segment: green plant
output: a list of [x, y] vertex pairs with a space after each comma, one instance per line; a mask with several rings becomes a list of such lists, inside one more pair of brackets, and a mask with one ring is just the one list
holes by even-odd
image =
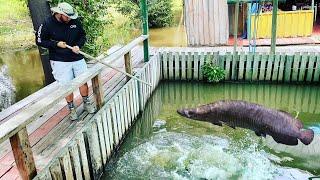
[[215, 65], [211, 62], [205, 62], [205, 64], [201, 67], [202, 69], [203, 74], [204, 78], [208, 80], [208, 82], [218, 82], [225, 78], [225, 71], [220, 67]]
[[[172, 0], [148, 0], [148, 16], [149, 26], [150, 28], [155, 27], [161, 27], [170, 26], [172, 23], [173, 19]], [[140, 19], [141, 14], [140, 7], [140, 1], [136, 0], [113, 0], [114, 3], [118, 11], [125, 15], [129, 17], [131, 21], [135, 23], [136, 25], [140, 23]]]

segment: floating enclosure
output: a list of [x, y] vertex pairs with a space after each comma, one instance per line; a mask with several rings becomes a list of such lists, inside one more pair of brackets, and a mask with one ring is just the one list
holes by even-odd
[[[248, 54], [242, 53], [234, 55], [230, 53], [219, 54], [219, 52], [199, 51], [200, 52], [189, 51], [185, 52], [181, 51], [160, 51], [145, 64], [136, 75], [136, 76], [153, 85], [150, 87], [132, 79], [125, 84], [95, 115], [88, 123], [65, 148], [61, 151], [59, 155], [54, 159], [34, 179], [99, 179], [111, 155], [120, 144], [135, 120], [144, 109], [146, 103], [154, 90], [161, 80], [203, 80], [201, 66], [207, 61], [211, 62], [225, 69], [226, 75], [225, 80], [230, 81], [262, 81], [283, 83], [298, 82], [318, 82], [320, 70], [320, 56], [313, 54], [298, 54], [292, 55], [278, 54], [274, 55], [264, 54]], [[286, 92], [280, 92], [275, 95], [276, 97], [269, 97], [280, 101], [282, 99], [276, 98]], [[315, 95], [318, 93], [312, 91], [310, 94]], [[307, 108], [307, 105], [302, 105], [301, 108]], [[313, 112], [318, 110], [309, 108]], [[306, 104], [302, 100], [301, 104]], [[285, 94], [282, 98], [286, 99]]]

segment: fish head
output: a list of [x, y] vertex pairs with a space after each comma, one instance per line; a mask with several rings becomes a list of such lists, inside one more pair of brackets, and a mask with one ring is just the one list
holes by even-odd
[[206, 121], [207, 117], [206, 119], [206, 114], [199, 108], [183, 108], [185, 109], [181, 109], [177, 110], [177, 113], [184, 117], [195, 120], [204, 121]]

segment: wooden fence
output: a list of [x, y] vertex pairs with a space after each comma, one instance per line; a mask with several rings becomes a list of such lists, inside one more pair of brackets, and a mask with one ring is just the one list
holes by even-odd
[[126, 134], [139, 114], [144, 108], [147, 101], [160, 80], [160, 65], [155, 56], [135, 75], [143, 80], [153, 85], [152, 88], [133, 79], [132, 79], [124, 86], [102, 107], [88, 123], [76, 136], [61, 152], [56, 159], [53, 159], [49, 164], [35, 179], [99, 179], [109, 158]]
[[198, 52], [167, 51], [160, 52], [159, 55], [162, 67], [162, 78], [172, 80], [203, 80], [202, 70], [201, 67], [206, 62], [211, 62], [216, 65], [219, 66], [225, 70], [225, 80], [238, 81], [253, 81], [284, 82], [288, 83], [293, 82], [319, 82], [320, 70], [320, 55], [312, 53], [297, 53], [294, 55], [278, 54], [272, 55], [264, 53], [256, 54], [249, 53], [231, 54], [232, 53], [219, 54], [219, 52], [212, 52], [202, 51], [202, 53], [200, 48]]

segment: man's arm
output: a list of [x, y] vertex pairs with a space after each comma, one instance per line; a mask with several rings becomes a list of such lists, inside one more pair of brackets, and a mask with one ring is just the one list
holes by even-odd
[[36, 44], [39, 46], [46, 48], [55, 48], [59, 47], [57, 45], [58, 42], [50, 39], [50, 34], [49, 34], [47, 25], [44, 23], [40, 25], [36, 33]]

